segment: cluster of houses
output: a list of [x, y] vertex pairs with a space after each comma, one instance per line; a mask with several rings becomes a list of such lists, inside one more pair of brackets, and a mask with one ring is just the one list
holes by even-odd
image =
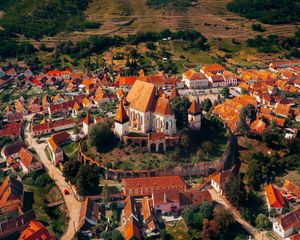
[[41, 222], [36, 220], [36, 215], [34, 211], [35, 210], [31, 210], [24, 212], [24, 191], [23, 184], [15, 178], [11, 176], [7, 176], [3, 182], [0, 187], [0, 238], [2, 239], [11, 235], [17, 232], [21, 233], [18, 239], [20, 240], [41, 239], [53, 240], [56, 239]]
[[142, 239], [142, 236], [151, 237], [159, 234], [158, 221], [162, 221], [167, 216], [173, 216], [181, 212], [185, 207], [196, 207], [200, 205], [205, 201], [211, 202], [212, 198], [208, 190], [188, 189], [188, 187], [181, 176], [160, 176], [162, 177], [140, 178], [126, 178], [122, 180], [123, 186], [123, 193], [125, 198], [124, 203], [124, 207], [122, 217], [122, 224], [124, 227], [124, 235], [126, 240], [134, 238], [138, 239]]
[[[300, 93], [299, 79], [300, 75], [300, 66], [299, 61], [289, 63], [277, 63], [279, 64], [272, 63], [269, 70], [247, 70], [239, 69], [241, 83], [237, 86], [237, 91], [243, 95], [228, 99], [224, 102], [214, 107], [213, 112], [219, 116], [226, 125], [230, 128], [233, 133], [238, 133], [238, 126], [240, 119], [240, 113], [243, 107], [250, 104], [256, 108], [257, 113], [256, 120], [252, 122], [247, 122], [252, 134], [259, 135], [268, 130], [271, 124], [275, 124], [279, 128], [284, 129], [285, 133], [285, 138], [290, 139], [295, 138], [297, 135], [298, 129], [285, 128], [289, 120], [293, 119], [298, 122], [300, 122], [300, 110], [297, 106], [296, 98]], [[287, 98], [284, 94], [295, 97]]]
[[[276, 188], [274, 185], [270, 184], [265, 187], [266, 200], [269, 212], [276, 216], [273, 222], [273, 229], [274, 233], [282, 238], [287, 239], [299, 239], [300, 235], [298, 231], [300, 224], [300, 208], [297, 208], [297, 203], [300, 201], [300, 188], [296, 185], [288, 180], [285, 180], [283, 187], [280, 189]], [[296, 203], [296, 204], [290, 204], [291, 208], [292, 209], [288, 208], [288, 203], [292, 203]]]
[[205, 89], [211, 87], [225, 87], [234, 86], [238, 85], [239, 80], [238, 76], [231, 72], [225, 69], [222, 65], [218, 64], [209, 64], [211, 65], [206, 65], [199, 69], [189, 69], [182, 74], [182, 81], [187, 88], [194, 89]]
[[22, 141], [17, 141], [10, 144], [8, 144], [2, 149], [1, 154], [2, 157], [6, 163], [6, 167], [8, 167], [14, 170], [16, 170], [21, 169], [24, 174], [27, 175], [33, 172], [43, 169], [43, 166], [40, 160], [28, 149], [28, 145], [24, 142]]

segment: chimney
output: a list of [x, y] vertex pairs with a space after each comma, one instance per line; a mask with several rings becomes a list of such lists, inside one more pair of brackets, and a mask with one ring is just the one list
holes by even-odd
[[168, 194], [164, 193], [164, 203], [167, 203], [167, 195]]

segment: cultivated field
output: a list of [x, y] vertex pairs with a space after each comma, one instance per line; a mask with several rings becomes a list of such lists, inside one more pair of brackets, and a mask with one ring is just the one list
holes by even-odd
[[[153, 9], [146, 5], [146, 0], [95, 0], [90, 3], [88, 8], [85, 13], [88, 20], [101, 22], [102, 26], [98, 29], [91, 29], [80, 32], [62, 33], [55, 37], [45, 37], [39, 42], [32, 41], [38, 46], [41, 42], [52, 47], [56, 45], [58, 41], [69, 40], [78, 41], [89, 36], [105, 34], [110, 35], [118, 35], [125, 36], [129, 34], [133, 34], [139, 31], [160, 31], [164, 29], [178, 30], [181, 29], [195, 29], [199, 31], [209, 39], [216, 38], [228, 39], [234, 38], [240, 40], [244, 40], [261, 33], [253, 31], [251, 26], [256, 20], [249, 20], [227, 10], [225, 5], [231, 0], [199, 0], [191, 7], [185, 11], [177, 12], [173, 10], [161, 9]], [[292, 35], [297, 28], [297, 24], [270, 25], [262, 24], [266, 31], [262, 35], [274, 34], [288, 36]]]

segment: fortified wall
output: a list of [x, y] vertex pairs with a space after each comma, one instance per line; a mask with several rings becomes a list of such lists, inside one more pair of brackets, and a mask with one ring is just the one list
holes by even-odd
[[218, 172], [239, 166], [238, 162], [239, 163], [237, 155], [237, 141], [236, 137], [231, 135], [228, 140], [225, 151], [220, 159], [213, 162], [200, 162], [189, 164], [183, 164], [173, 167], [162, 169], [140, 170], [119, 170], [108, 168], [108, 169], [103, 165], [97, 161], [84, 154], [80, 143], [79, 156], [79, 161], [83, 164], [95, 164], [101, 168], [106, 171], [106, 179], [117, 180], [122, 180], [122, 178], [139, 177], [164, 176], [177, 175], [181, 176], [185, 178], [192, 177], [206, 177], [211, 174], [217, 171]]

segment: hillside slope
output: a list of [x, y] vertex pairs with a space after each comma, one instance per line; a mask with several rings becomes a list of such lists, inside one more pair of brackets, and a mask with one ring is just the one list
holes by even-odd
[[[61, 33], [53, 37], [43, 37], [40, 43], [30, 39], [37, 47], [41, 42], [53, 47], [59, 42], [63, 40], [69, 40], [77, 41], [92, 35], [99, 35], [103, 34], [112, 35], [122, 35], [133, 34], [139, 31], [159, 31], [167, 28], [172, 30], [185, 29], [195, 29], [210, 39], [215, 38], [235, 38], [239, 40], [244, 40], [258, 34], [252, 30], [251, 25], [257, 20], [250, 20], [240, 16], [227, 10], [226, 5], [232, 0], [199, 0], [192, 2], [192, 6], [187, 9], [176, 10], [168, 8], [152, 8], [147, 5], [145, 0], [92, 0], [84, 13], [86, 21], [101, 22], [102, 25], [96, 29], [89, 29], [82, 31], [74, 31], [67, 33]], [[263, 33], [264, 35], [275, 34], [287, 36], [291, 36], [297, 28], [297, 24], [268, 25], [264, 24], [263, 26], [267, 31]]]

